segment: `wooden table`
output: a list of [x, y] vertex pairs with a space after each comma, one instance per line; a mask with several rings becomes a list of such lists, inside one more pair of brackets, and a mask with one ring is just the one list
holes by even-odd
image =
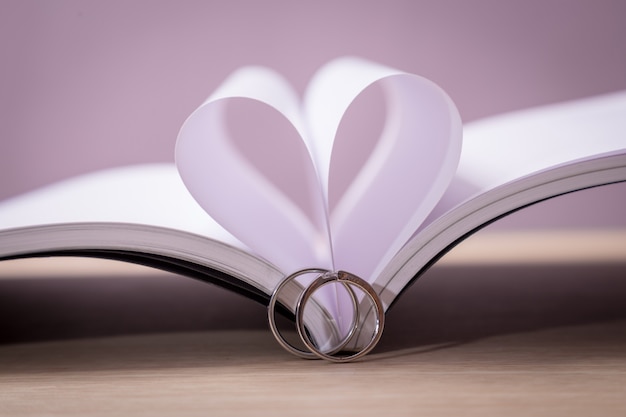
[[264, 324], [264, 307], [222, 289], [161, 272], [125, 267], [113, 262], [93, 263], [82, 261], [21, 261], [0, 271], [0, 416], [164, 415], [475, 415], [626, 416], [626, 257], [609, 260], [578, 259], [567, 262], [520, 262], [521, 258], [494, 263], [444, 261], [411, 287], [388, 314], [388, 326], [380, 346], [362, 362], [340, 365], [293, 358], [278, 346]]

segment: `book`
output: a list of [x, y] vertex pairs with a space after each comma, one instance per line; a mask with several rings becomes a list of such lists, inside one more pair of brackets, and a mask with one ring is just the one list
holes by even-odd
[[[343, 57], [326, 64], [314, 75], [301, 100], [283, 77], [266, 67], [246, 67], [235, 71], [183, 124], [176, 145], [176, 163], [147, 164], [113, 168], [76, 177], [0, 202], [0, 259], [64, 255], [101, 257], [145, 264], [215, 283], [269, 305], [270, 325], [280, 344], [299, 356], [344, 361], [359, 358], [374, 347], [384, 328], [384, 314], [408, 286], [463, 239], [503, 216], [543, 200], [584, 189], [626, 181], [626, 91], [495, 116], [463, 126], [453, 100], [439, 87], [427, 79], [357, 58]], [[292, 347], [272, 325], [274, 308], [294, 318], [305, 350]], [[387, 103], [382, 111], [354, 118], [352, 112], [368, 100]], [[367, 126], [354, 136], [346, 125], [348, 120]], [[371, 129], [369, 122], [378, 116], [381, 125]]]

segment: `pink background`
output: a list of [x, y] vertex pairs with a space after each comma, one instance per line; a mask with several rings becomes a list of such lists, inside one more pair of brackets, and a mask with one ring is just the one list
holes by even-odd
[[[411, 1], [65, 1], [3, 0], [0, 4], [0, 121], [0, 200], [60, 179], [100, 168], [143, 162], [172, 161], [175, 138], [183, 121], [231, 70], [246, 64], [265, 64], [282, 72], [301, 92], [312, 73], [325, 61], [344, 54], [357, 55], [425, 76], [440, 84], [456, 102], [465, 121], [521, 108], [618, 90], [626, 88], [626, 3], [622, 1]], [[587, 201], [600, 199], [594, 210], [603, 209], [602, 225], [626, 224], [621, 213], [626, 201], [626, 188], [620, 186], [578, 198]], [[552, 225], [564, 222], [558, 203], [552, 203], [553, 216], [542, 214], [529, 223]], [[576, 212], [569, 210], [570, 224], [585, 217], [586, 205]]]

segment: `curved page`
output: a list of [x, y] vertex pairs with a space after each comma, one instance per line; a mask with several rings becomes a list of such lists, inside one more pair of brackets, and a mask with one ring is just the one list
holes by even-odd
[[[455, 171], [461, 148], [461, 122], [455, 107], [444, 92], [429, 80], [356, 58], [340, 58], [326, 65], [314, 76], [301, 109], [292, 90], [280, 76], [269, 69], [254, 67], [239, 70], [225, 81], [212, 96], [195, 111], [184, 124], [178, 137], [176, 159], [182, 178], [192, 194], [207, 212], [255, 252], [288, 273], [305, 268], [343, 269], [370, 280], [404, 243], [434, 206], [445, 190]], [[307, 190], [312, 206], [308, 217], [294, 203], [294, 196], [283, 193], [267, 173], [254, 168], [235, 145], [227, 123], [228, 105], [235, 105], [242, 98], [264, 104], [283, 116], [283, 121], [291, 125], [308, 152], [304, 155], [286, 154], [287, 159], [301, 158], [299, 167], [311, 181], [303, 181], [301, 188]], [[389, 111], [382, 137], [332, 214], [328, 210], [328, 195], [331, 164], [349, 163], [333, 157], [336, 132], [347, 109], [364, 90], [378, 82], [386, 92]], [[263, 130], [250, 132], [250, 143], [264, 140]]]

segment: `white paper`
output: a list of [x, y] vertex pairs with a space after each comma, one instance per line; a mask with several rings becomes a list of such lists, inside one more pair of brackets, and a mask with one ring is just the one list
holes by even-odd
[[112, 168], [71, 178], [4, 201], [0, 205], [0, 230], [25, 227], [55, 224], [96, 223], [123, 223], [156, 226], [199, 234], [245, 249], [245, 246], [212, 219], [192, 198], [182, 183], [174, 165], [170, 163], [154, 163]]
[[484, 121], [473, 122], [466, 127], [466, 140], [457, 175], [483, 191], [517, 178], [568, 162], [622, 149], [626, 146], [626, 91], [614, 93], [534, 108], [489, 118]]
[[[459, 115], [451, 100], [441, 89], [426, 79], [356, 58], [341, 58], [326, 65], [314, 76], [301, 109], [291, 88], [279, 75], [268, 69], [256, 67], [241, 69], [222, 84], [215, 93], [192, 114], [182, 127], [177, 144], [176, 159], [182, 178], [194, 197], [209, 214], [246, 245], [287, 273], [313, 267], [348, 271], [370, 281], [412, 234], [443, 194], [455, 172], [461, 149], [462, 128]], [[308, 153], [299, 163], [305, 178], [314, 177], [312, 181], [303, 181], [301, 188], [308, 190], [313, 207], [306, 213], [299, 209], [292, 196], [284, 194], [268, 175], [255, 169], [234, 145], [225, 122], [226, 105], [236, 105], [235, 98], [244, 98], [262, 103], [276, 110], [291, 124], [306, 146]], [[373, 152], [333, 211], [329, 212], [329, 190], [332, 182], [331, 165], [346, 163], [333, 156], [336, 132], [346, 111], [363, 90], [378, 82], [387, 94], [387, 120], [382, 135]], [[258, 132], [252, 140], [263, 140], [263, 132]], [[300, 158], [300, 155], [285, 155], [286, 158]]]

